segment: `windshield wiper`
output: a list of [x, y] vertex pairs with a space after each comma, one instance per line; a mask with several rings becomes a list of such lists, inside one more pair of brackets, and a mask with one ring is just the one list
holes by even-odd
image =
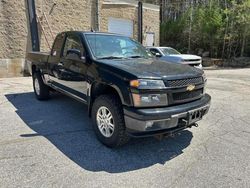
[[108, 56], [99, 58], [97, 59], [123, 59], [123, 57], [115, 56]]
[[136, 55], [132, 56], [127, 57], [129, 58], [142, 58], [144, 57], [139, 55]]

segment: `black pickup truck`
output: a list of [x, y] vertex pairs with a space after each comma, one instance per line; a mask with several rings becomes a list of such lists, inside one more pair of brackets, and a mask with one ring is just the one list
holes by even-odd
[[164, 136], [171, 135], [184, 129], [189, 127], [196, 126], [196, 122], [200, 120], [209, 110], [211, 98], [208, 94], [205, 94], [206, 78], [203, 71], [186, 65], [176, 64], [161, 61], [156, 59], [141, 45], [131, 38], [115, 34], [91, 32], [71, 31], [58, 34], [55, 40], [51, 51], [49, 54], [37, 52], [31, 52], [27, 54], [27, 59], [31, 64], [34, 92], [38, 100], [47, 100], [51, 91], [56, 90], [76, 99], [88, 105], [88, 113], [93, 121], [93, 128], [98, 139], [104, 144], [109, 147], [116, 147], [126, 143], [130, 137], [140, 137], [158, 135]]

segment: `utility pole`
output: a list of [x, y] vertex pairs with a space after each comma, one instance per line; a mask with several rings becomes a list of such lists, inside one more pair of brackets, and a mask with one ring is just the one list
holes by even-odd
[[35, 4], [35, 0], [28, 0], [26, 1], [27, 5], [27, 9], [29, 18], [30, 34], [31, 36], [32, 50], [35, 51], [40, 51], [40, 47], [38, 31], [37, 23], [36, 12]]
[[143, 41], [143, 2], [142, 4], [141, 0], [138, 2], [138, 43], [139, 41], [142, 45]]

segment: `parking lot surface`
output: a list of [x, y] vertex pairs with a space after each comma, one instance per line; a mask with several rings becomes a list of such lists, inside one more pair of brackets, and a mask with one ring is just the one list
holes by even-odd
[[206, 71], [208, 82], [207, 92], [212, 96], [212, 105], [209, 113], [199, 124], [198, 128], [187, 129], [174, 137], [166, 138], [160, 141], [153, 138], [133, 139], [126, 145], [117, 149], [109, 149], [98, 142], [91, 127], [91, 121], [87, 115], [87, 108], [82, 104], [61, 94], [53, 94], [50, 100], [41, 102], [36, 100], [32, 88], [32, 82], [30, 77], [0, 79], [0, 187], [115, 187], [250, 187], [250, 79], [250, 69], [240, 69], [232, 70], [212, 70]]

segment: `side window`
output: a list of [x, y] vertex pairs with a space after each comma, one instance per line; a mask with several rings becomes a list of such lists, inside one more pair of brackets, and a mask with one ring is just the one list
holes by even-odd
[[61, 49], [63, 42], [64, 38], [64, 34], [61, 34], [57, 35], [57, 36], [53, 45], [52, 52], [51, 50], [51, 55], [59, 57], [60, 55]]
[[63, 57], [66, 57], [67, 53], [67, 51], [71, 49], [75, 49], [80, 50], [80, 51], [83, 57], [85, 54], [85, 53], [80, 37], [76, 35], [71, 35], [67, 37], [65, 43], [63, 53]]
[[156, 53], [161, 53], [156, 49], [150, 49], [150, 52], [154, 55], [156, 55]]

